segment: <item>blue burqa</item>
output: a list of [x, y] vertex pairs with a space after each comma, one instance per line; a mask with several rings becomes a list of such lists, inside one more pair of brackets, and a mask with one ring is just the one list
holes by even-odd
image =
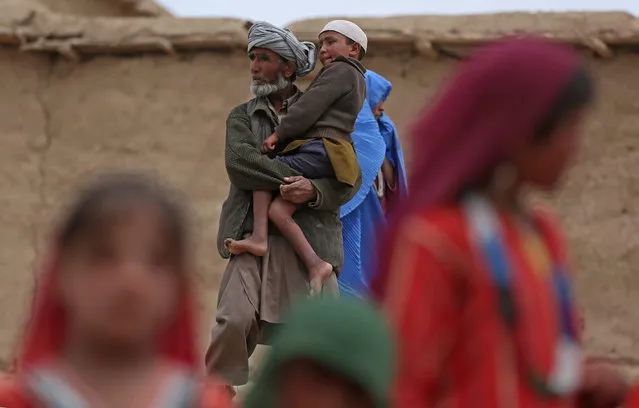
[[374, 187], [375, 180], [386, 156], [395, 169], [400, 198], [407, 194], [406, 176], [403, 155], [395, 125], [387, 116], [383, 114], [378, 121], [373, 114], [373, 108], [388, 98], [392, 88], [391, 83], [379, 74], [370, 70], [366, 72], [367, 98], [357, 118], [352, 136], [354, 145], [362, 175], [362, 186], [353, 198], [341, 208], [341, 220], [343, 224], [344, 265], [338, 280], [341, 294], [348, 297], [367, 297], [371, 280], [375, 272], [374, 255], [376, 231], [386, 223], [381, 204]]

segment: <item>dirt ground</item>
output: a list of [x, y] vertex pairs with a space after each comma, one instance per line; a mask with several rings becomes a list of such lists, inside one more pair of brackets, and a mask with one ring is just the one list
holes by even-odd
[[[56, 216], [75, 183], [93, 172], [118, 167], [156, 172], [183, 191], [191, 205], [196, 234], [202, 337], [202, 346], [206, 345], [215, 307], [217, 289], [224, 264], [214, 248], [220, 207], [228, 191], [228, 180], [224, 171], [223, 154], [225, 118], [231, 108], [249, 97], [247, 56], [241, 50], [224, 52], [190, 51], [171, 56], [154, 53], [139, 53], [128, 56], [96, 55], [76, 62], [46, 53], [26, 53], [10, 48], [1, 48], [0, 65], [0, 182], [0, 226], [0, 362], [10, 359], [17, 335], [22, 325], [33, 285], [35, 266]], [[628, 367], [637, 366], [639, 334], [637, 296], [639, 277], [635, 270], [639, 262], [638, 208], [635, 204], [639, 196], [639, 99], [638, 54], [621, 52], [613, 59], [589, 61], [599, 83], [601, 96], [589, 125], [583, 153], [562, 194], [550, 201], [565, 223], [576, 265], [579, 300], [586, 317], [586, 342], [589, 352], [608, 357]], [[394, 87], [386, 110], [403, 131], [456, 62], [446, 59], [435, 60], [410, 54], [373, 55], [365, 61], [368, 67], [392, 80]], [[407, 156], [419, 155], [404, 140]]]

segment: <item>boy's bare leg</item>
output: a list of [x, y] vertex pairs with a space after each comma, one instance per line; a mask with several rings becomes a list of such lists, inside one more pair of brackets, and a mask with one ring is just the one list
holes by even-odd
[[309, 278], [311, 289], [311, 295], [316, 295], [321, 293], [322, 288], [324, 281], [330, 277], [333, 272], [332, 265], [322, 260], [315, 252], [302, 231], [292, 217], [296, 210], [296, 206], [278, 196], [272, 202], [269, 208], [268, 215], [270, 219], [289, 242], [309, 271]]
[[272, 195], [270, 191], [261, 191], [257, 190], [253, 192], [253, 231], [251, 235], [245, 239], [241, 240], [236, 240], [229, 238], [225, 240], [225, 244], [230, 253], [237, 255], [243, 253], [248, 252], [256, 256], [262, 256], [266, 255], [268, 242], [268, 218], [269, 206], [271, 205]]

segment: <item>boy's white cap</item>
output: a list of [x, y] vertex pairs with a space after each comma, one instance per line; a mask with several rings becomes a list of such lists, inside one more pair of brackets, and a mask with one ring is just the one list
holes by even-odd
[[320, 33], [320, 35], [325, 32], [329, 31], [333, 31], [343, 35], [346, 37], [359, 44], [366, 53], [367, 49], [367, 37], [365, 33], [359, 26], [354, 23], [350, 21], [344, 20], [333, 20], [326, 24]]

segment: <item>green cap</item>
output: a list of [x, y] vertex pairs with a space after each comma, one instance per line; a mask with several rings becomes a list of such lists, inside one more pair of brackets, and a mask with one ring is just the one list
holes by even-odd
[[370, 305], [360, 300], [330, 297], [309, 299], [293, 306], [284, 324], [275, 337], [272, 348], [266, 358], [256, 382], [249, 392], [244, 402], [244, 408], [275, 408], [275, 402], [279, 368], [285, 363], [298, 358], [309, 359], [362, 388], [373, 400], [376, 408], [387, 408], [389, 404], [389, 394], [393, 379], [395, 356], [389, 328], [381, 314]]

